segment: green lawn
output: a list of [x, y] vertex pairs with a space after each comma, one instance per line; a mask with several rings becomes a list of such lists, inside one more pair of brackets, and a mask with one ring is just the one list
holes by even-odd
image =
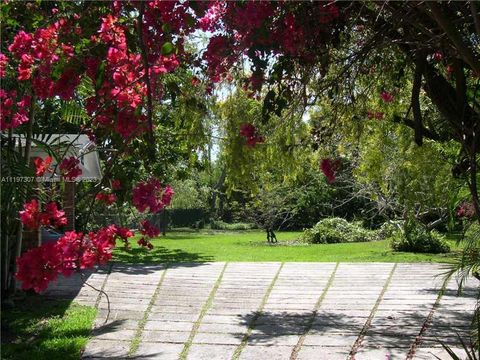
[[[442, 255], [393, 252], [389, 248], [388, 241], [357, 243], [311, 245], [295, 242], [301, 232], [277, 232], [279, 243], [272, 246], [266, 243], [265, 233], [260, 231], [228, 232], [209, 231], [205, 230], [200, 232], [171, 232], [164, 237], [160, 237], [153, 240], [154, 249], [150, 251], [137, 247], [136, 240], [132, 240], [132, 249], [127, 253], [121, 246], [114, 252], [114, 261], [133, 263], [186, 262], [223, 261], [255, 261], [342, 262], [447, 262], [452, 259], [452, 254]], [[452, 250], [456, 248], [452, 240]]]
[[25, 299], [16, 299], [14, 308], [2, 310], [2, 338], [1, 359], [30, 360], [56, 360], [79, 359], [82, 349], [87, 343], [96, 314], [96, 310], [92, 307], [82, 306], [63, 300], [50, 300], [38, 295], [27, 295]]

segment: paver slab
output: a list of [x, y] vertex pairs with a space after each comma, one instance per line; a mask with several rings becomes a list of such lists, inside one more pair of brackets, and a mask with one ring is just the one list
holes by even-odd
[[[99, 309], [92, 336], [83, 353], [85, 359], [179, 359], [183, 354], [185, 359], [231, 359], [234, 354], [240, 359], [283, 359], [348, 360], [355, 343], [355, 360], [384, 360], [387, 355], [392, 359], [405, 359], [409, 353], [413, 359], [424, 360], [447, 356], [435, 338], [440, 337], [451, 345], [461, 354], [455, 332], [468, 337], [472, 312], [476, 304], [477, 282], [473, 279], [466, 283], [463, 295], [457, 296], [457, 285], [453, 279], [445, 285], [445, 291], [441, 293], [444, 278], [437, 276], [445, 270], [438, 264], [403, 264], [377, 263], [287, 263], [270, 262], [257, 263], [238, 262], [234, 263], [188, 263], [168, 265], [115, 265], [94, 270], [83, 277], [61, 278], [46, 291], [45, 296], [72, 299], [86, 305], [96, 305]], [[109, 295], [110, 304], [92, 288], [84, 284], [85, 279], [94, 287], [106, 291]], [[138, 344], [136, 351], [132, 351], [134, 342]]]

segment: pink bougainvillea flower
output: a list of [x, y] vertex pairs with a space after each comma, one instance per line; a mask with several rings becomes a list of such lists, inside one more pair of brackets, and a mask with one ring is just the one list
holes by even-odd
[[78, 73], [73, 69], [66, 69], [62, 74], [56, 83], [54, 84], [53, 89], [54, 94], [59, 96], [63, 100], [69, 100], [73, 98], [75, 88], [79, 85], [80, 81], [80, 77]]
[[45, 210], [41, 212], [40, 203], [35, 199], [31, 200], [31, 201], [24, 204], [24, 210], [19, 212], [21, 223], [26, 227], [30, 229], [37, 229], [41, 225], [48, 226], [52, 226], [59, 227], [67, 224], [67, 220], [65, 216], [65, 211], [58, 209], [56, 202], [50, 202], [45, 206]]
[[34, 199], [24, 204], [24, 210], [19, 212], [21, 222], [26, 228], [33, 229], [37, 229], [40, 224], [40, 205], [38, 200]]
[[[18, 270], [16, 274], [16, 278], [21, 281], [23, 289], [33, 289], [37, 292], [41, 292], [45, 290], [50, 282], [55, 280], [60, 273], [65, 276], [69, 276], [77, 271], [91, 268], [98, 264], [104, 264], [110, 260], [112, 256], [112, 251], [116, 244], [117, 236], [127, 243], [128, 238], [134, 235], [132, 230], [114, 225], [110, 225], [100, 229], [96, 232], [90, 232], [87, 237], [82, 233], [77, 233], [73, 231], [67, 232], [55, 243], [46, 243], [36, 248], [29, 250], [16, 260]], [[51, 218], [58, 218], [59, 214], [58, 209], [54, 205], [47, 206]], [[149, 248], [153, 247], [148, 241], [144, 240], [145, 246]], [[155, 231], [147, 226], [149, 234]]]
[[153, 73], [158, 75], [168, 73], [174, 71], [180, 64], [175, 55], [174, 54], [167, 57], [165, 56], [160, 56], [152, 67], [151, 70]]
[[25, 123], [29, 122], [29, 114], [31, 101], [31, 97], [26, 95], [22, 96], [21, 100], [17, 102], [17, 93], [15, 90], [8, 92], [0, 88], [0, 130], [14, 129]]
[[44, 161], [41, 157], [37, 157], [33, 160], [36, 170], [36, 176], [42, 176], [46, 173], [44, 172], [50, 171], [50, 165], [52, 162], [52, 157], [48, 156], [47, 156]]
[[265, 141], [264, 137], [260, 136], [257, 131], [256, 127], [252, 124], [248, 123], [245, 123], [240, 125], [240, 136], [245, 137], [247, 146], [251, 147], [255, 147], [258, 143], [262, 143]]
[[26, 111], [29, 106], [30, 106], [31, 102], [31, 96], [25, 95], [23, 96], [22, 96], [21, 100], [17, 102], [17, 106], [18, 108]]
[[382, 120], [384, 118], [384, 114], [383, 112], [367, 111], [367, 117], [370, 119]]
[[389, 103], [393, 101], [394, 100], [394, 96], [389, 92], [384, 90], [380, 94], [381, 99], [386, 103]]
[[67, 224], [67, 220], [65, 216], [65, 211], [58, 209], [56, 202], [50, 202], [45, 206], [45, 210], [40, 214], [40, 222], [42, 225], [59, 227]]
[[214, 1], [209, 4], [210, 5], [203, 17], [198, 20], [199, 26], [202, 31], [215, 31], [219, 26], [219, 20], [222, 15], [225, 11], [224, 4], [218, 1]]
[[334, 182], [336, 178], [336, 174], [339, 169], [341, 165], [341, 161], [338, 159], [334, 161], [331, 159], [327, 158], [322, 160], [320, 166], [321, 170], [326, 177], [329, 183], [333, 183]]
[[73, 231], [65, 232], [65, 234], [55, 244], [61, 261], [57, 269], [58, 272], [63, 275], [68, 277], [81, 268], [80, 261], [83, 252], [88, 251], [89, 245], [82, 233], [77, 233]]
[[39, 99], [43, 100], [52, 97], [54, 93], [53, 88], [54, 90], [54, 83], [52, 79], [50, 77], [46, 76], [35, 76], [32, 82], [32, 86], [35, 92]]
[[29, 250], [16, 260], [18, 270], [15, 276], [17, 280], [21, 281], [23, 290], [32, 289], [39, 293], [45, 290], [50, 282], [56, 280], [58, 275], [58, 269], [61, 259], [57, 246], [53, 243], [46, 243], [39, 247], [33, 248]]
[[170, 204], [174, 193], [170, 186], [166, 186], [164, 191], [159, 180], [153, 178], [145, 182], [140, 182], [132, 189], [133, 203], [139, 212], [144, 212], [148, 209], [150, 213], [155, 213], [161, 210]]
[[194, 86], [198, 86], [200, 83], [200, 79], [198, 77], [194, 76], [193, 76], [191, 80], [191, 84]]
[[105, 204], [110, 205], [114, 203], [117, 199], [117, 197], [115, 194], [111, 193], [110, 194], [104, 193], [100, 193], [96, 195], [95, 199], [100, 202], [104, 202]]
[[255, 126], [249, 123], [244, 123], [240, 125], [240, 136], [242, 136], [246, 138], [252, 137], [255, 135], [256, 131], [256, 130]]
[[29, 120], [28, 116], [27, 111], [23, 110], [20, 110], [16, 113], [13, 116], [11, 124], [11, 128], [16, 128], [23, 124], [28, 122]]
[[160, 234], [160, 230], [154, 226], [147, 220], [143, 220], [141, 223], [141, 224], [143, 228], [141, 231], [142, 234], [151, 238], [153, 238], [159, 235]]
[[91, 233], [89, 236], [92, 243], [94, 247], [94, 251], [92, 251], [95, 255], [95, 261], [92, 263], [84, 263], [81, 265], [85, 268], [90, 268], [96, 264], [104, 264], [108, 262], [111, 258], [113, 249], [115, 246], [116, 228], [113, 224], [109, 226], [98, 230], [96, 234]]
[[246, 140], [246, 143], [248, 147], [254, 147], [258, 144], [260, 143], [264, 143], [265, 140], [263, 136], [258, 136], [258, 135], [251, 138], [247, 138]]
[[33, 40], [33, 38], [32, 34], [27, 33], [24, 31], [19, 31], [14, 37], [13, 42], [8, 46], [8, 50], [18, 57], [22, 55], [21, 54], [29, 51], [31, 47], [31, 44]]
[[32, 73], [34, 60], [32, 56], [27, 54], [23, 54], [21, 57], [21, 61], [19, 65], [18, 66], [18, 74], [17, 79], [21, 81], [27, 80], [30, 79]]
[[131, 230], [127, 228], [123, 227], [118, 227], [117, 226], [116, 231], [117, 236], [124, 240], [126, 240], [129, 238], [134, 236], [134, 232]]
[[452, 65], [448, 65], [446, 68], [446, 75], [449, 79], [450, 78], [454, 71], [454, 67]]
[[111, 181], [111, 185], [113, 190], [120, 190], [122, 188], [120, 180], [116, 179], [112, 179]]
[[455, 212], [457, 217], [461, 218], [465, 217], [466, 218], [472, 218], [475, 214], [475, 209], [472, 203], [465, 201], [463, 201], [463, 202], [459, 204]]
[[79, 166], [80, 162], [79, 160], [72, 156], [73, 157], [65, 158], [63, 159], [59, 167], [62, 174], [66, 180], [73, 181], [79, 176], [83, 173]]
[[117, 196], [115, 194], [111, 193], [107, 195], [107, 202], [108, 204], [112, 204], [117, 201]]
[[175, 194], [173, 190], [170, 185], [167, 185], [164, 190], [162, 194], [162, 198], [161, 200], [164, 205], [165, 206], [166, 206], [170, 205], [174, 195]]
[[153, 244], [149, 241], [142, 237], [137, 242], [137, 244], [143, 247], [147, 247], [149, 250], [153, 249]]
[[442, 52], [438, 51], [436, 52], [432, 55], [432, 59], [437, 62], [439, 62], [443, 59], [443, 55]]
[[0, 78], [2, 78], [6, 76], [6, 69], [8, 64], [8, 60], [7, 56], [2, 53], [0, 53]]

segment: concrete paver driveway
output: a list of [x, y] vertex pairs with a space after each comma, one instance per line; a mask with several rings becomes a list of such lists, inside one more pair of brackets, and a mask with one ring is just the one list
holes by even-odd
[[162, 265], [114, 265], [106, 269], [100, 269], [88, 276], [88, 284], [107, 293], [110, 301], [110, 311], [107, 323], [108, 304], [106, 297], [84, 284], [80, 278], [62, 279], [47, 290], [48, 296], [71, 297], [78, 303], [98, 306], [99, 310], [92, 338], [85, 349], [84, 358], [133, 359], [297, 359], [334, 360], [437, 359], [449, 359], [436, 338], [442, 339], [461, 353], [457, 334], [468, 340], [468, 329], [476, 302], [476, 280], [468, 282], [462, 295], [457, 297], [457, 285], [454, 278], [445, 284], [442, 274], [446, 269], [440, 264], [346, 263], [223, 263], [218, 262]]

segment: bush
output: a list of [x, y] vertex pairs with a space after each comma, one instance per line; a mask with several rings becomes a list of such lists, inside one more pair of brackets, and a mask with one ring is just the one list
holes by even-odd
[[384, 240], [389, 239], [393, 237], [398, 233], [402, 231], [402, 222], [396, 221], [390, 221], [383, 223], [377, 231], [377, 239], [380, 240]]
[[404, 226], [403, 231], [398, 231], [393, 234], [391, 244], [392, 249], [396, 251], [412, 252], [427, 253], [446, 253], [450, 251], [450, 248], [444, 236], [436, 231], [435, 230], [429, 231], [420, 223], [413, 221], [407, 221]]
[[210, 224], [211, 229], [216, 230], [229, 230], [233, 231], [244, 230], [250, 230], [255, 228], [255, 224], [245, 223], [234, 223], [230, 224], [220, 220], [212, 220]]
[[337, 243], [354, 242], [362, 242], [374, 240], [375, 234], [374, 232], [363, 228], [359, 223], [350, 223], [344, 219], [340, 218], [327, 218], [320, 221], [310, 229], [305, 230], [301, 237], [301, 240], [313, 244]]

